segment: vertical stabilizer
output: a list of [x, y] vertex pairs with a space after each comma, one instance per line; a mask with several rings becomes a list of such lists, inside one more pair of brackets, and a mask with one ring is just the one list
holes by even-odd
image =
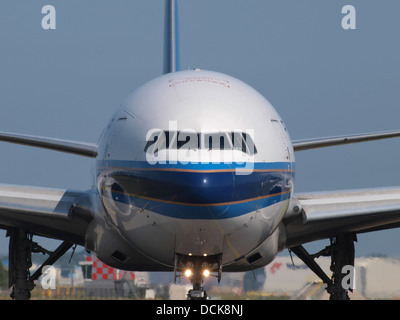
[[179, 70], [179, 52], [178, 29], [178, 17], [177, 0], [165, 0], [165, 12], [164, 47], [164, 63], [163, 72], [164, 74], [174, 72]]

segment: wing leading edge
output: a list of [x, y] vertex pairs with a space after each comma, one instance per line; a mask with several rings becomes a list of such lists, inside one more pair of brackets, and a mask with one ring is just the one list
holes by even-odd
[[8, 142], [13, 143], [42, 148], [63, 152], [93, 158], [97, 157], [97, 146], [94, 144], [73, 141], [58, 139], [34, 136], [14, 133], [0, 132], [0, 141]]
[[361, 134], [321, 138], [302, 140], [293, 141], [293, 145], [294, 151], [300, 151], [312, 149], [321, 148], [340, 145], [378, 140], [392, 138], [396, 137], [400, 137], [400, 133], [399, 129], [394, 131], [391, 131], [375, 133]]
[[286, 247], [292, 247], [307, 242], [332, 237], [338, 234], [345, 233], [361, 233], [392, 228], [400, 226], [400, 188], [382, 188], [376, 189], [355, 190], [334, 192], [306, 193], [295, 195], [285, 216], [284, 221], [286, 229]]

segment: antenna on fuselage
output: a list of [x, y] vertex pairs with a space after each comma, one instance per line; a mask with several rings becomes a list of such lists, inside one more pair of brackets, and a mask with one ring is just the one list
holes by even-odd
[[178, 15], [177, 0], [165, 0], [165, 15], [164, 38], [164, 61], [163, 72], [164, 74], [179, 71], [179, 48], [178, 25]]

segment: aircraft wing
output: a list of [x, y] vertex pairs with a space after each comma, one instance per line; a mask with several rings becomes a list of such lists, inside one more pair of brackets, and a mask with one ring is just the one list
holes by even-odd
[[300, 151], [312, 149], [321, 148], [340, 145], [363, 142], [377, 140], [392, 138], [396, 137], [400, 137], [400, 133], [399, 129], [394, 131], [391, 131], [375, 133], [359, 134], [353, 135], [339, 136], [322, 138], [302, 140], [293, 141], [293, 146], [295, 152]]
[[6, 229], [10, 227], [18, 227], [42, 236], [68, 241], [83, 245], [87, 226], [92, 218], [90, 210], [90, 193], [68, 190], [41, 188], [0, 184], [0, 226]]
[[286, 245], [289, 248], [304, 243], [331, 237], [343, 233], [361, 233], [392, 228], [400, 226], [400, 188], [380, 188], [376, 189], [355, 190], [332, 192], [306, 193], [294, 195], [283, 221], [285, 225], [287, 238]]
[[66, 140], [36, 136], [21, 134], [4, 132], [0, 132], [0, 141], [8, 142], [13, 143], [25, 145], [33, 147], [45, 148], [48, 149], [88, 157], [95, 158], [97, 155], [97, 146], [94, 144]]

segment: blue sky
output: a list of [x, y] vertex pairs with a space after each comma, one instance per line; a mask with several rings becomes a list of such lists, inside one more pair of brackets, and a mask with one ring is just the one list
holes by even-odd
[[[199, 68], [227, 73], [248, 83], [260, 92], [273, 104], [284, 120], [293, 140], [308, 138], [399, 129], [400, 46], [398, 40], [400, 2], [393, 0], [378, 1], [258, 0], [186, 0], [179, 2], [181, 59], [181, 69]], [[112, 113], [133, 90], [145, 82], [160, 75], [162, 71], [163, 1], [37, 0], [3, 0], [0, 4], [0, 130], [89, 142], [96, 142]], [[300, 152], [296, 154], [296, 192], [349, 189], [400, 185], [400, 138], [354, 145]], [[90, 188], [92, 160], [65, 154], [4, 143], [0, 143], [0, 183], [79, 189]], [[357, 255], [376, 253], [400, 256], [400, 248], [396, 244], [400, 236], [399, 229], [358, 236]], [[42, 7], [49, 3], [56, 8], [56, 30], [42, 30]], [[344, 30], [341, 25], [343, 6], [348, 4], [356, 8], [356, 30]], [[0, 252], [6, 252], [9, 240], [0, 236]]]

